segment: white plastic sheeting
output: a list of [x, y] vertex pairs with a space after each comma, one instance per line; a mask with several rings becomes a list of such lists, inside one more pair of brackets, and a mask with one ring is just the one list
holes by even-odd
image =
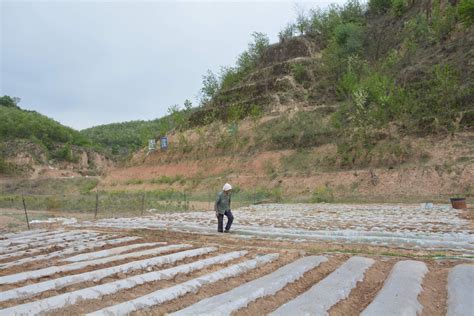
[[320, 256], [310, 256], [301, 258], [265, 276], [244, 284], [227, 292], [202, 300], [197, 303], [177, 312], [170, 314], [175, 316], [194, 315], [229, 315], [233, 312], [245, 307], [250, 303], [262, 297], [273, 295], [289, 283], [293, 282], [302, 277], [304, 273], [318, 266], [323, 262], [327, 261], [327, 258]]
[[[63, 257], [72, 254], [100, 247], [107, 245], [111, 245], [133, 241], [139, 239], [138, 237], [124, 237], [122, 238], [103, 241], [81, 242], [76, 245], [72, 245], [65, 249], [41, 255], [33, 256], [28, 257], [5, 263], [0, 263], [0, 269], [4, 269], [23, 264], [56, 258], [59, 257]], [[103, 240], [108, 237], [104, 236]]]
[[37, 235], [27, 236], [11, 239], [4, 240], [0, 241], [0, 246], [3, 250], [6, 247], [10, 247], [16, 245], [31, 243], [35, 243], [43, 241], [54, 238], [58, 238], [72, 235], [76, 235], [86, 233], [91, 233], [86, 231], [71, 231], [60, 230], [56, 231], [51, 231], [38, 234]]
[[28, 236], [29, 235], [35, 235], [40, 233], [47, 232], [47, 230], [43, 229], [33, 229], [35, 230], [30, 230], [12, 233], [10, 233], [2, 234], [3, 238], [11, 239]]
[[396, 263], [389, 276], [386, 280], [383, 287], [372, 302], [361, 314], [363, 316], [377, 316], [382, 315], [405, 316], [416, 315], [421, 313], [423, 307], [418, 301], [417, 297], [422, 291], [422, 282], [425, 275], [428, 271], [427, 267], [423, 262], [407, 260]]
[[177, 298], [191, 292], [195, 293], [202, 287], [222, 280], [240, 275], [265, 264], [272, 262], [278, 258], [278, 254], [272, 254], [268, 255], [260, 256], [254, 259], [242, 262], [203, 276], [176, 285], [171, 287], [159, 290], [133, 300], [108, 307], [86, 315], [127, 315], [132, 312], [163, 303]]
[[474, 265], [462, 264], [451, 269], [448, 276], [448, 282], [447, 287], [448, 291], [447, 310], [447, 316], [470, 316], [474, 315]]
[[100, 251], [81, 254], [71, 257], [63, 259], [60, 261], [71, 262], [78, 262], [87, 260], [91, 260], [110, 256], [123, 253], [135, 249], [149, 247], [161, 245], [166, 245], [166, 242], [153, 242], [151, 243], [145, 243], [133, 244], [120, 247], [117, 247]]
[[44, 236], [53, 234], [58, 233], [65, 232], [64, 230], [54, 231], [38, 230], [34, 230], [36, 231], [32, 231], [29, 234], [25, 233], [14, 235], [9, 236], [11, 237], [7, 237], [7, 235], [1, 236], [5, 238], [0, 239], [0, 246], [4, 246], [5, 244], [9, 244], [13, 242], [29, 241], [41, 238]]
[[81, 239], [85, 241], [87, 239], [96, 237], [100, 234], [91, 232], [66, 232], [58, 234], [48, 236], [43, 240], [32, 242], [25, 242], [19, 245], [9, 246], [11, 247], [1, 249], [0, 253], [9, 253], [27, 249], [35, 247], [40, 247], [53, 244], [61, 243], [69, 241], [73, 241]]
[[[105, 241], [117, 237], [116, 235], [112, 234], [102, 235], [84, 240], [80, 239], [76, 240], [62, 242], [54, 244], [49, 244], [45, 246], [32, 248], [30, 249], [21, 250], [0, 255], [0, 260], [22, 256], [29, 255], [27, 256], [32, 256], [39, 253], [47, 252], [51, 250], [63, 249], [63, 251], [67, 249], [78, 249], [84, 246], [89, 245], [95, 243], [100, 243], [100, 241]], [[136, 240], [141, 238], [135, 237], [126, 237], [129, 238], [134, 238], [130, 240]], [[75, 252], [81, 251], [80, 249]], [[91, 249], [87, 248], [83, 250]]]
[[174, 267], [169, 269], [133, 276], [128, 278], [83, 289], [71, 292], [16, 306], [0, 310], [0, 315], [29, 315], [38, 314], [42, 312], [48, 312], [74, 304], [79, 301], [90, 299], [97, 299], [105, 295], [113, 294], [122, 290], [129, 289], [145, 283], [167, 279], [171, 279], [180, 274], [186, 274], [216, 264], [221, 264], [241, 257], [247, 254], [247, 251], [236, 251], [205, 259], [187, 264]]
[[78, 223], [76, 218], [70, 218], [56, 217], [54, 218], [49, 218], [46, 220], [33, 220], [29, 223], [34, 225], [37, 224], [48, 224], [59, 223], [67, 225]]
[[98, 281], [106, 277], [119, 273], [124, 273], [172, 263], [188, 258], [204, 255], [217, 250], [215, 247], [206, 247], [202, 248], [194, 249], [157, 257], [135, 261], [116, 266], [111, 267], [69, 276], [62, 277], [25, 286], [5, 291], [0, 293], [0, 301], [7, 301], [13, 299], [21, 299], [30, 297], [49, 290], [60, 289], [73, 284], [89, 281]]
[[0, 284], [10, 284], [32, 279], [36, 279], [41, 277], [53, 275], [62, 272], [67, 272], [82, 269], [91, 266], [99, 265], [125, 259], [160, 254], [166, 252], [192, 247], [191, 245], [185, 244], [179, 245], [172, 245], [126, 254], [92, 260], [73, 263], [61, 266], [53, 266], [46, 268], [32, 271], [28, 271], [5, 276], [0, 276]]
[[[262, 238], [295, 240], [299, 241], [322, 240], [343, 243], [364, 243], [376, 245], [442, 250], [447, 249], [469, 254], [474, 253], [474, 237], [469, 226], [469, 221], [459, 217], [459, 211], [444, 205], [427, 209], [418, 205], [390, 205], [384, 204], [362, 205], [330, 204], [307, 204], [285, 205], [274, 204], [270, 205], [256, 205], [238, 209], [240, 216], [236, 217], [233, 228], [234, 236], [245, 238], [256, 236]], [[203, 234], [215, 234], [216, 220], [206, 212], [190, 212], [177, 214], [169, 213], [145, 217], [110, 219], [71, 225], [75, 227], [83, 227], [92, 226], [101, 227], [162, 229]]]
[[61, 230], [57, 231], [52, 231], [44, 232], [37, 234], [20, 237], [3, 240], [0, 241], [0, 250], [2, 253], [9, 248], [23, 244], [25, 244], [44, 240], [49, 239], [53, 236], [57, 236], [60, 237], [64, 235], [77, 234], [81, 233], [81, 231], [68, 231]]
[[358, 257], [352, 257], [331, 274], [304, 293], [287, 303], [283, 305], [271, 314], [272, 316], [289, 315], [327, 315], [330, 308], [340, 301], [348, 297], [352, 289], [356, 287], [357, 282], [362, 281], [365, 273], [368, 268], [373, 265], [374, 260], [368, 258]]

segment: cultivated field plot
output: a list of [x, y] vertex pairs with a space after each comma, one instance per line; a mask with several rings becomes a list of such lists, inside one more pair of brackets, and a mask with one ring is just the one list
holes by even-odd
[[290, 249], [249, 247], [244, 240], [238, 247], [221, 245], [206, 246], [185, 242], [155, 240], [153, 236], [143, 237], [124, 236], [118, 233], [97, 232], [88, 230], [38, 230], [4, 234], [0, 244], [0, 315], [23, 315], [46, 314], [69, 315], [85, 314], [90, 315], [168, 314], [175, 315], [326, 315], [446, 315], [471, 315], [474, 309], [472, 295], [474, 288], [474, 266], [459, 260], [423, 261], [401, 258], [352, 256], [345, 254], [307, 255]]
[[[328, 241], [345, 244], [354, 243], [411, 249], [436, 250], [448, 250], [457, 252], [461, 255], [474, 256], [474, 237], [472, 227], [469, 221], [460, 217], [460, 211], [444, 205], [427, 208], [420, 205], [355, 205], [333, 204], [273, 204], [271, 205], [256, 205], [238, 209], [233, 211], [235, 219], [232, 231], [235, 237], [248, 238], [256, 237], [277, 240], [306, 241]], [[216, 229], [216, 219], [213, 212], [160, 213], [153, 216], [137, 218], [128, 218], [106, 219], [95, 222], [84, 222], [80, 224], [73, 224], [74, 227], [89, 227], [143, 229], [162, 229], [203, 234], [214, 234]]]

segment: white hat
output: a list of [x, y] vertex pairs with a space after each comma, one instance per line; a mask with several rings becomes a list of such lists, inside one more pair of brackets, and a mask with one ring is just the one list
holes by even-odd
[[232, 186], [228, 183], [226, 183], [223, 187], [223, 191], [227, 191], [232, 189]]

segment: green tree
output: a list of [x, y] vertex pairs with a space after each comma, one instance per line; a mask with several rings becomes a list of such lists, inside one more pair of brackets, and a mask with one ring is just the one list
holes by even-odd
[[207, 103], [214, 98], [218, 91], [219, 87], [219, 83], [216, 76], [215, 75], [211, 70], [208, 70], [206, 74], [203, 76], [203, 80], [202, 82], [203, 86], [201, 89], [201, 102], [203, 103]]
[[187, 98], [184, 102], [184, 107], [185, 111], [189, 111], [188, 112], [192, 109], [192, 102], [188, 99]]
[[178, 129], [180, 129], [184, 127], [186, 120], [184, 113], [180, 110], [179, 105], [173, 105], [169, 107], [167, 111], [169, 115], [169, 117], [172, 123], [172, 126]]
[[16, 108], [20, 108], [18, 106], [18, 104], [21, 100], [20, 98], [7, 96], [7, 95], [2, 96], [4, 97], [0, 97], [0, 106]]
[[269, 39], [267, 35], [263, 33], [258, 32], [254, 32], [252, 35], [253, 41], [248, 44], [248, 49], [239, 56], [237, 61], [237, 65], [238, 71], [243, 71], [241, 72], [247, 73], [255, 68], [263, 55], [264, 52], [267, 48], [269, 44]]
[[295, 25], [294, 26], [295, 28], [299, 33], [301, 35], [307, 34], [310, 30], [311, 23], [310, 18], [308, 18], [306, 12], [305, 14], [304, 8], [296, 4], [295, 8], [297, 16]]

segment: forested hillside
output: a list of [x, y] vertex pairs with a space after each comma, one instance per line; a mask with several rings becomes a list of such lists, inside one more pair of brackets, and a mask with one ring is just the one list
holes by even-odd
[[83, 151], [95, 152], [99, 147], [95, 145], [88, 138], [72, 128], [67, 127], [35, 111], [22, 110], [18, 105], [19, 99], [14, 97], [4, 96], [0, 98], [0, 115], [1, 119], [0, 130], [0, 174], [27, 174], [31, 172], [34, 164], [63, 163], [78, 163], [81, 157]]
[[[308, 148], [326, 143], [336, 143], [341, 156], [351, 165], [351, 160], [365, 160], [377, 143], [388, 138], [394, 151], [405, 151], [397, 140], [405, 136], [446, 135], [472, 128], [473, 122], [474, 79], [473, 63], [474, 53], [473, 0], [451, 1], [426, 0], [420, 1], [390, 0], [371, 0], [366, 4], [351, 0], [341, 6], [333, 5], [324, 10], [318, 9], [298, 12], [297, 20], [282, 29], [279, 43], [271, 44], [265, 34], [255, 32], [247, 49], [237, 59], [234, 66], [222, 66], [219, 75], [208, 71], [203, 77], [200, 104], [194, 109], [187, 100], [183, 106], [171, 105], [168, 116], [154, 121], [120, 123], [91, 128], [81, 132], [116, 154], [126, 154], [145, 145], [147, 139], [171, 133], [179, 138], [184, 151], [192, 151], [192, 145], [183, 132], [195, 127], [204, 140], [205, 128], [217, 122], [226, 125], [213, 147], [217, 146], [241, 150], [243, 145], [254, 144], [257, 149]], [[239, 121], [250, 116], [255, 122], [270, 112], [276, 118], [261, 125], [249, 139], [239, 136]], [[302, 110], [305, 114], [287, 115]]]

